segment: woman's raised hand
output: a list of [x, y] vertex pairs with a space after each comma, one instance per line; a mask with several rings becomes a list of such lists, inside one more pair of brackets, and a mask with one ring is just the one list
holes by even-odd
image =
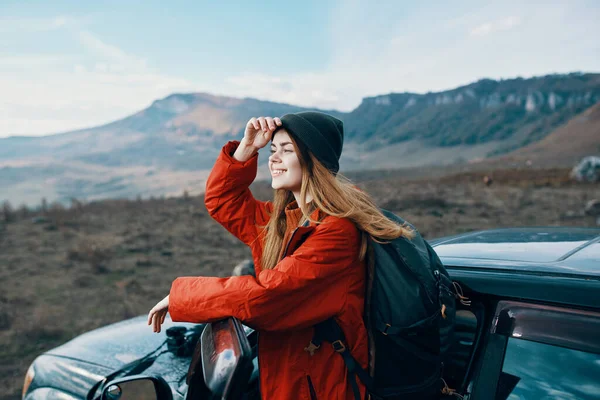
[[247, 123], [244, 135], [244, 140], [246, 145], [256, 148], [257, 150], [266, 146], [270, 141], [275, 130], [282, 125], [280, 118], [264, 117], [255, 118], [253, 117]]

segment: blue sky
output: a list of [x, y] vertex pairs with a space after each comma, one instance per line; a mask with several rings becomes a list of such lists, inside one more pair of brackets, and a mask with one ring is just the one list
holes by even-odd
[[363, 97], [392, 92], [421, 92], [445, 90], [483, 78], [509, 78], [578, 71], [600, 72], [600, 4], [596, 1], [561, 0], [538, 2], [511, 1], [388, 1], [217, 2], [211, 1], [4, 1], [0, 1], [0, 137], [15, 135], [43, 135], [96, 125], [119, 119], [148, 106], [155, 100], [175, 92], [202, 92], [239, 97], [251, 97], [306, 106], [348, 111], [358, 106]]

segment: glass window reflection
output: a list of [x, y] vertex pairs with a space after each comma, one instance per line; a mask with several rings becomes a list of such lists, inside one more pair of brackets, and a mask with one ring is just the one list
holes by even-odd
[[503, 368], [503, 374], [500, 380], [496, 399], [521, 400], [575, 400], [600, 399], [600, 355], [520, 339], [510, 338], [508, 342]]

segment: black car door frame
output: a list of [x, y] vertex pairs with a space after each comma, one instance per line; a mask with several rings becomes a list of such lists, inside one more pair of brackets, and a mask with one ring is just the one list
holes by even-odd
[[482, 357], [473, 381], [473, 388], [470, 400], [488, 400], [495, 397], [503, 365], [508, 338], [513, 337], [588, 352], [600, 354], [600, 312], [560, 306], [514, 301], [503, 300], [498, 302], [494, 316], [486, 339]]

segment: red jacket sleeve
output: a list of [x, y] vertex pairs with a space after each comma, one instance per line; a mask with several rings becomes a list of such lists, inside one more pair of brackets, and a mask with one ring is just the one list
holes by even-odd
[[231, 233], [247, 245], [251, 245], [256, 240], [258, 233], [257, 226], [264, 226], [268, 222], [271, 209], [271, 203], [258, 201], [253, 196], [249, 188], [250, 184], [254, 181], [257, 171], [258, 153], [244, 163], [234, 159], [232, 155], [240, 143], [236, 141], [231, 141], [223, 147], [207, 180], [205, 195], [205, 204], [210, 215]]
[[171, 286], [169, 312], [173, 321], [200, 322], [210, 322], [231, 316], [238, 318], [247, 325], [257, 330], [281, 330], [306, 328], [340, 313], [346, 301], [350, 275], [359, 272], [353, 269], [362, 267], [362, 263], [357, 262], [359, 251], [359, 232], [350, 221], [340, 219], [321, 224], [293, 254], [283, 259], [274, 269], [261, 271], [257, 277], [241, 276], [224, 278], [208, 277], [182, 277], [175, 280]]

